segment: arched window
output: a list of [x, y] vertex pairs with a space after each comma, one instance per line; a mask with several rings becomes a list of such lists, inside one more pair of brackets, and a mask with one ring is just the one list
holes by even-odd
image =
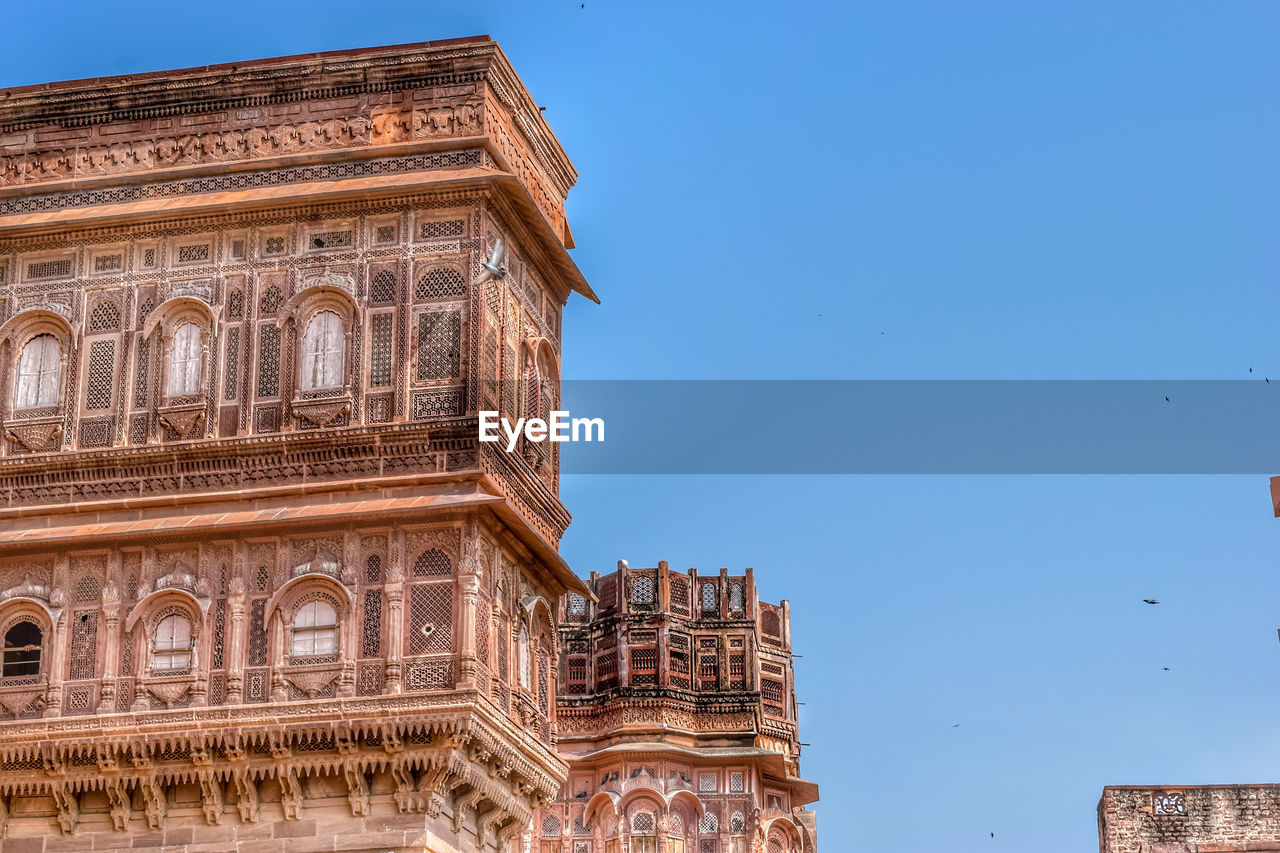
[[292, 632], [291, 657], [299, 657], [331, 655], [337, 653], [338, 628], [336, 610], [324, 601], [313, 601], [304, 605], [295, 616]]
[[163, 618], [156, 626], [151, 657], [151, 671], [156, 672], [167, 672], [187, 669], [191, 666], [192, 647], [191, 624], [184, 616], [173, 614]]
[[16, 409], [40, 408], [57, 405], [61, 370], [61, 348], [56, 338], [48, 333], [33, 337], [24, 347], [18, 365], [18, 378], [14, 404]]
[[341, 319], [333, 311], [322, 311], [312, 318], [302, 339], [301, 354], [302, 373], [301, 378], [301, 389], [306, 391], [339, 387], [344, 383], [345, 336]]
[[637, 812], [632, 817], [632, 830], [630, 850], [634, 853], [656, 853], [657, 847], [655, 814], [648, 812]]
[[179, 326], [173, 335], [173, 345], [169, 376], [168, 392], [170, 396], [194, 395], [200, 392], [202, 366], [202, 347], [200, 329], [193, 323], [188, 322]]
[[714, 611], [718, 609], [716, 586], [712, 583], [704, 583], [701, 588], [701, 609], [704, 611]]
[[4, 635], [3, 662], [0, 673], [4, 678], [38, 675], [40, 670], [43, 642], [42, 630], [32, 621], [21, 621], [11, 627]]
[[527, 625], [521, 624], [518, 641], [518, 665], [520, 686], [525, 689], [529, 689], [531, 680], [531, 669], [530, 638]]

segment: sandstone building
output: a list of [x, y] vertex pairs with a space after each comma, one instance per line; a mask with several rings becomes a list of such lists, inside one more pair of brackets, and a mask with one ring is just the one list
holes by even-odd
[[[0, 93], [0, 713], [0, 852], [124, 849], [165, 851], [511, 851], [536, 844], [555, 804], [571, 828], [578, 794], [569, 763], [619, 773], [602, 741], [627, 743], [618, 758], [655, 776], [678, 766], [706, 772], [725, 754], [716, 792], [609, 779], [590, 787], [594, 836], [562, 839], [572, 853], [681, 849], [686, 837], [709, 851], [811, 849], [801, 806], [816, 794], [799, 779], [785, 617], [721, 578], [722, 612], [672, 611], [662, 637], [714, 638], [723, 671], [680, 694], [663, 657], [661, 691], [636, 679], [643, 667], [621, 662], [615, 685], [574, 681], [580, 663], [557, 643], [599, 645], [610, 630], [635, 647], [639, 610], [626, 616], [571, 573], [557, 549], [570, 517], [558, 498], [559, 459], [554, 445], [528, 443], [513, 453], [477, 441], [477, 410], [536, 416], [557, 405], [562, 309], [573, 292], [596, 298], [567, 253], [573, 244], [562, 206], [577, 174], [502, 52], [483, 37], [9, 89]], [[606, 827], [634, 801], [625, 788], [661, 791], [663, 836]], [[716, 813], [728, 828], [679, 836], [671, 820]], [[506, 251], [498, 277], [484, 272], [500, 240]], [[672, 726], [668, 737], [650, 737], [657, 719]]]
[[759, 601], [751, 569], [742, 575], [671, 572], [665, 561], [650, 569], [632, 569], [620, 561], [617, 572], [603, 577], [593, 572], [589, 585], [596, 601], [574, 591], [564, 598], [560, 615], [561, 686], [558, 719], [560, 756], [569, 762], [570, 776], [558, 799], [541, 807], [536, 822], [544, 853], [617, 853], [625, 843], [632, 853], [799, 853], [816, 849], [814, 814], [801, 807], [817, 799], [817, 786], [800, 778], [798, 734], [788, 608]]

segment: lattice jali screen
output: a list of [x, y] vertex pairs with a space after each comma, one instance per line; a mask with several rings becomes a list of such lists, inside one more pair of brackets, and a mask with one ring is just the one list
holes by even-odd
[[732, 582], [729, 587], [729, 608], [734, 611], [740, 611], [744, 610], [744, 588], [742, 582]]
[[223, 598], [218, 598], [214, 604], [213, 617], [213, 626], [214, 632], [211, 662], [211, 669], [220, 670], [224, 668], [224, 652], [225, 646], [227, 601]]
[[178, 248], [176, 262], [181, 264], [206, 262], [210, 259], [211, 253], [211, 248], [208, 243], [182, 246]]
[[43, 280], [69, 277], [71, 275], [73, 262], [71, 258], [62, 258], [62, 259], [29, 263], [26, 270], [26, 281]]
[[366, 421], [372, 424], [389, 422], [392, 418], [393, 398], [392, 394], [379, 394], [366, 397]]
[[227, 311], [229, 320], [242, 320], [244, 312], [244, 299], [243, 292], [238, 288], [231, 288], [228, 294], [227, 301]]
[[499, 682], [505, 683], [509, 676], [509, 661], [508, 657], [510, 642], [510, 632], [508, 623], [505, 617], [500, 617], [498, 621], [497, 630], [495, 641], [497, 646], [497, 677]]
[[465, 235], [465, 221], [460, 219], [454, 220], [435, 220], [423, 221], [419, 223], [418, 240], [424, 240], [458, 238]]
[[370, 377], [369, 381], [370, 387], [387, 387], [393, 384], [392, 368], [393, 362], [394, 318], [391, 313], [385, 312], [373, 315], [371, 322]]
[[95, 678], [97, 645], [98, 610], [83, 609], [74, 611], [72, 615], [72, 632], [68, 676], [69, 680], [81, 680]]
[[418, 319], [418, 344], [417, 381], [425, 381], [455, 379], [461, 376], [461, 311], [457, 310], [423, 312]]
[[633, 606], [646, 609], [652, 607], [655, 602], [655, 578], [653, 574], [634, 574], [631, 580], [631, 600]]
[[136, 351], [136, 364], [134, 386], [134, 407], [146, 407], [148, 399], [148, 376], [150, 357], [150, 344], [148, 339], [140, 339]]
[[112, 395], [115, 349], [115, 341], [103, 340], [93, 342], [90, 347], [85, 404], [87, 410], [101, 410], [110, 408]]
[[[418, 584], [410, 590], [409, 612], [408, 653], [413, 655], [448, 652], [452, 650], [452, 629], [453, 587], [451, 583]], [[429, 625], [431, 630], [424, 631]]]
[[95, 683], [91, 682], [87, 684], [67, 684], [64, 689], [63, 713], [67, 715], [81, 715], [93, 712], [96, 707], [96, 696], [97, 692]]
[[259, 703], [267, 701], [269, 681], [268, 669], [246, 669], [244, 681], [244, 700], [248, 703]]
[[369, 556], [366, 563], [365, 582], [371, 584], [377, 584], [382, 582], [382, 558], [377, 553]]
[[414, 294], [415, 299], [423, 300], [460, 299], [466, 295], [466, 285], [462, 276], [456, 270], [445, 268], [440, 268], [428, 272], [420, 277], [415, 287]]
[[280, 427], [280, 416], [279, 405], [273, 405], [258, 406], [254, 408], [253, 430], [258, 433], [277, 432]]
[[257, 397], [277, 397], [280, 393], [280, 368], [281, 344], [280, 329], [273, 324], [264, 324], [259, 327], [259, 357]]
[[308, 243], [309, 248], [314, 250], [325, 249], [351, 248], [354, 243], [354, 233], [350, 230], [314, 233], [309, 236]]
[[718, 831], [718, 817], [713, 811], [707, 811], [699, 823], [699, 828], [702, 833], [713, 833]]
[[94, 256], [93, 260], [93, 273], [104, 273], [117, 272], [123, 270], [123, 255], [120, 253], [111, 253]]
[[689, 582], [687, 577], [675, 574], [669, 574], [668, 579], [671, 610], [676, 613], [687, 616], [689, 612]]
[[453, 664], [452, 660], [434, 660], [408, 662], [405, 669], [405, 685], [408, 690], [452, 689], [454, 685]]
[[266, 317], [274, 316], [278, 311], [283, 302], [283, 295], [279, 286], [271, 283], [263, 292], [259, 300], [259, 316]]
[[718, 660], [714, 653], [700, 654], [698, 660], [699, 670], [698, 674], [699, 680], [699, 690], [717, 690], [719, 686], [718, 673]]
[[718, 594], [717, 585], [712, 582], [703, 582], [700, 587], [700, 607], [703, 613], [712, 613], [717, 612], [719, 608], [718, 601]]
[[419, 555], [414, 564], [412, 573], [415, 578], [448, 576], [452, 575], [452, 565], [447, 555], [437, 548], [430, 548]]
[[384, 681], [384, 665], [380, 662], [361, 662], [357, 668], [357, 695], [378, 695], [382, 693]]
[[367, 658], [374, 658], [381, 657], [382, 618], [382, 594], [380, 589], [368, 589], [363, 592], [364, 604], [361, 649], [361, 656]]
[[97, 580], [91, 575], [87, 575], [80, 578], [75, 585], [74, 594], [74, 601], [77, 603], [96, 603], [99, 593], [100, 588]]
[[129, 631], [124, 636], [121, 649], [120, 675], [123, 677], [129, 677], [134, 674], [133, 667], [135, 636], [133, 631]]
[[369, 299], [372, 304], [389, 304], [395, 302], [398, 288], [396, 277], [391, 271], [383, 270], [375, 275], [370, 285], [370, 294]]
[[236, 326], [227, 329], [226, 336], [226, 353], [223, 366], [224, 372], [224, 388], [223, 399], [229, 401], [236, 400], [238, 395], [240, 339], [240, 327]]
[[90, 315], [89, 332], [117, 331], [120, 326], [120, 309], [113, 301], [105, 300], [98, 303], [93, 309]]
[[476, 656], [485, 667], [489, 666], [489, 644], [491, 625], [491, 612], [489, 598], [482, 594], [477, 597], [475, 619], [475, 640]]
[[460, 389], [443, 391], [415, 392], [412, 396], [412, 419], [417, 420], [423, 420], [461, 415], [463, 411], [463, 393]]
[[251, 603], [248, 648], [248, 666], [266, 666], [268, 657], [267, 635], [265, 623], [265, 611], [267, 599], [263, 598], [253, 599]]
[[111, 438], [115, 432], [115, 418], [86, 418], [79, 423], [79, 447], [111, 447]]

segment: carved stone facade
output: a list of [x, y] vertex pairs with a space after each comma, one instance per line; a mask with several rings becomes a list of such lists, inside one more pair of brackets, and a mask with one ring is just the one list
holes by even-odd
[[632, 569], [620, 561], [617, 572], [603, 577], [593, 572], [589, 585], [595, 599], [570, 591], [560, 602], [559, 750], [570, 767], [569, 779], [555, 802], [543, 804], [533, 823], [540, 853], [808, 853], [816, 849], [816, 816], [804, 806], [817, 800], [817, 786], [801, 778], [788, 605], [760, 602], [750, 568], [742, 575], [671, 572], [665, 561], [656, 568]]
[[[515, 455], [477, 441], [476, 410], [537, 411], [558, 396], [561, 309], [574, 290], [595, 298], [573, 263], [562, 204], [577, 175], [499, 48], [484, 37], [6, 90], [0, 106], [0, 535], [0, 850], [248, 850], [507, 851], [520, 844], [539, 805], [559, 794], [568, 768], [555, 751], [556, 636], [551, 601], [587, 591], [556, 551], [570, 517], [558, 499], [558, 456], [532, 446]], [[505, 277], [475, 281], [498, 239], [506, 246]]]

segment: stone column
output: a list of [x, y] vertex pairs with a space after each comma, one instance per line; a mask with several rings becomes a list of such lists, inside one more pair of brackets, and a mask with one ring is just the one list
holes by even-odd
[[[475, 689], [477, 685], [477, 663], [475, 633], [477, 618], [476, 610], [479, 591], [479, 578], [474, 574], [462, 574], [459, 579], [461, 598], [459, 618], [460, 644], [460, 669], [457, 687], [461, 689]], [[466, 571], [467, 565], [465, 560], [462, 568]]]
[[243, 681], [246, 662], [246, 609], [247, 599], [244, 575], [245, 562], [241, 553], [235, 560], [235, 573], [229, 580], [227, 603], [229, 622], [224, 662], [227, 672], [226, 695], [225, 703], [229, 705], [243, 704]]

